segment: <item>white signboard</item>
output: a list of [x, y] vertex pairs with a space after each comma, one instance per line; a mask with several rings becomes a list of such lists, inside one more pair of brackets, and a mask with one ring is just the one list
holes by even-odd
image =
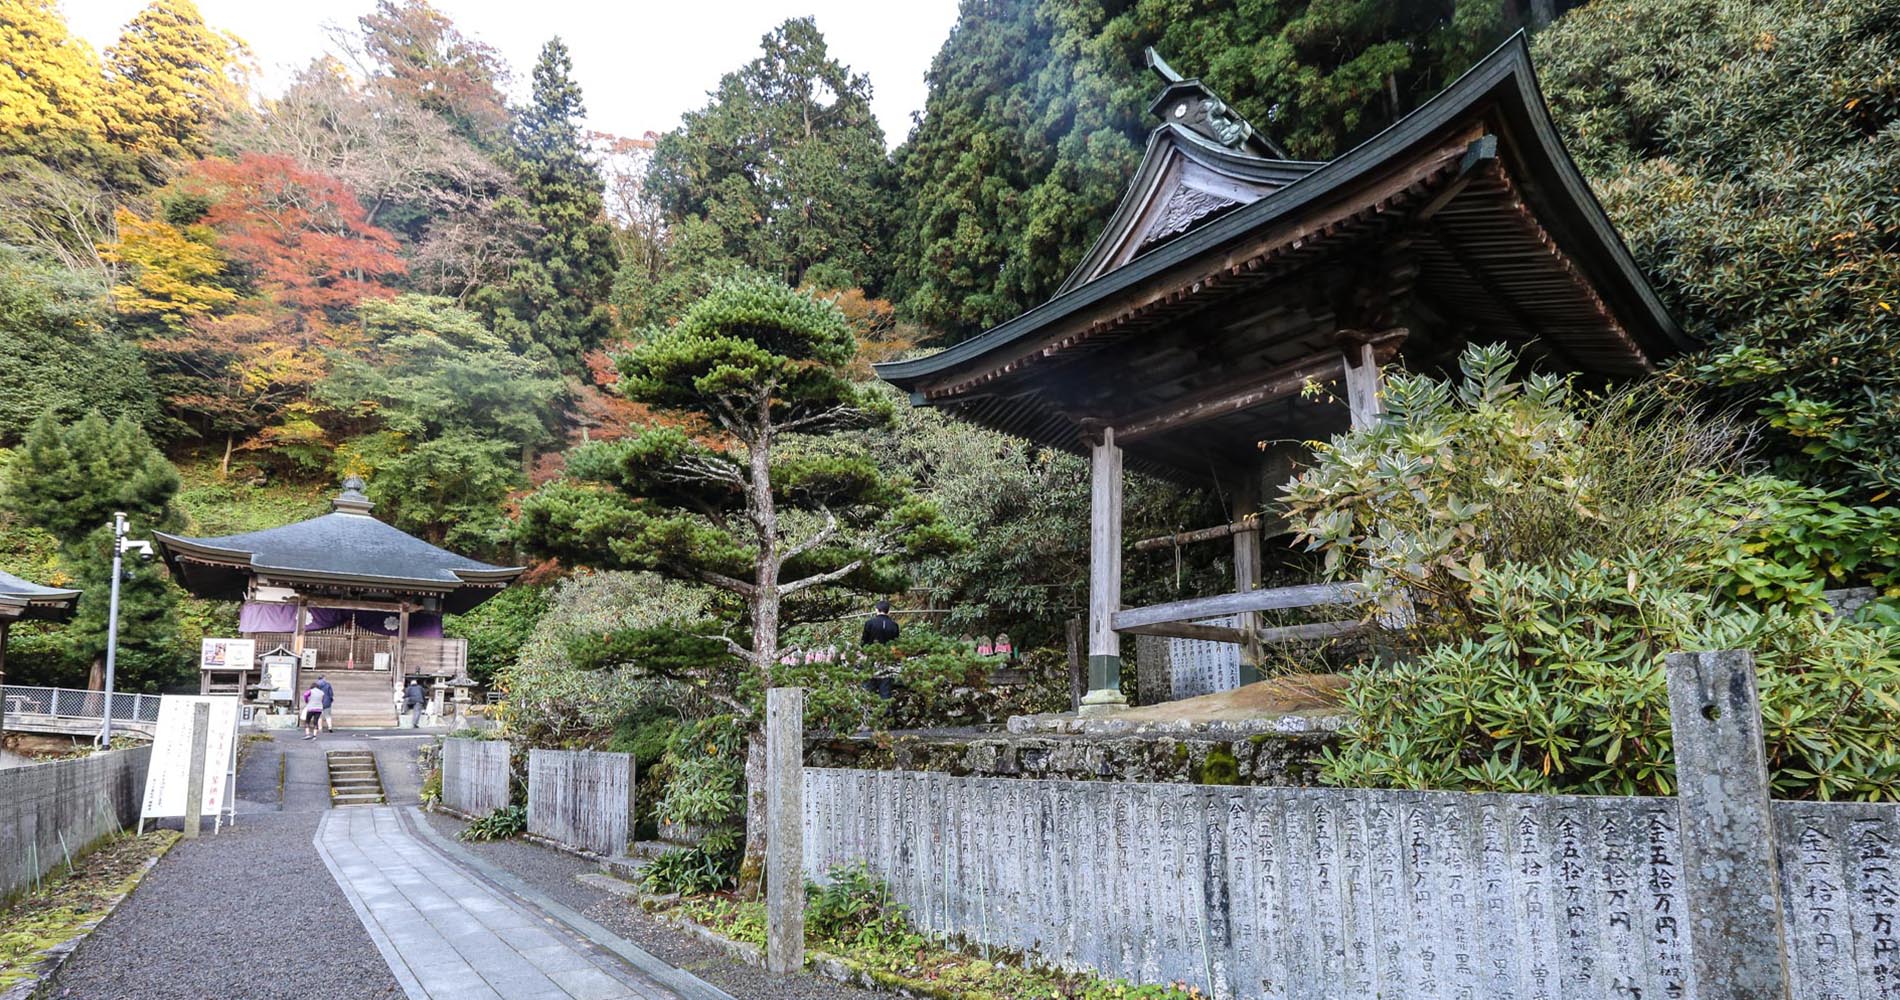
[[165, 695], [161, 697], [156, 736], [153, 743], [141, 817], [141, 829], [146, 819], [185, 816], [187, 809], [195, 705], [206, 704], [210, 706], [207, 742], [205, 747], [201, 814], [219, 820], [228, 809], [227, 800], [233, 792], [232, 782], [240, 701], [233, 696], [187, 696]]
[[265, 686], [271, 689], [270, 700], [277, 701], [292, 701], [295, 696], [295, 674], [299, 659], [289, 655], [267, 655], [261, 659], [265, 674]]
[[314, 648], [303, 650], [301, 655], [302, 659], [302, 669], [306, 672], [314, 672], [317, 668], [317, 652]]
[[204, 638], [201, 647], [201, 670], [246, 671], [253, 669], [255, 658], [255, 640], [226, 638]]

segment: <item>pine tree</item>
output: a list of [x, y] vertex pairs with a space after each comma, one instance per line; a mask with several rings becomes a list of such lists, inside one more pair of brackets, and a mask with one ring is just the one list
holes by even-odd
[[533, 72], [532, 101], [518, 113], [513, 154], [527, 218], [537, 234], [502, 286], [478, 291], [470, 303], [490, 316], [495, 330], [519, 346], [532, 343], [547, 349], [565, 371], [584, 371], [583, 355], [600, 345], [610, 330], [608, 299], [616, 268], [612, 231], [605, 221], [602, 179], [589, 156], [578, 124], [585, 112], [567, 48], [558, 37], [545, 44]]
[[[738, 626], [749, 638], [710, 637], [702, 622], [646, 631], [629, 645], [678, 651], [682, 634], [695, 654], [684, 661], [706, 673], [693, 681], [710, 696], [756, 722], [761, 714], [755, 701], [777, 667], [781, 627], [826, 606], [823, 596], [897, 586], [895, 559], [947, 550], [960, 541], [944, 528], [936, 511], [842, 432], [889, 420], [882, 397], [849, 377], [856, 337], [838, 307], [759, 275], [722, 280], [674, 326], [652, 331], [620, 360], [621, 390], [631, 399], [687, 417], [707, 432], [696, 436], [676, 427], [655, 427], [614, 442], [585, 446], [569, 454], [569, 479], [552, 484], [523, 501], [520, 534], [530, 545], [571, 565], [645, 570], [715, 588], [746, 610]], [[756, 875], [764, 831], [750, 823], [747, 873]], [[748, 763], [757, 805], [763, 761], [760, 756]]]
[[[41, 417], [30, 430], [0, 492], [0, 507], [57, 538], [60, 575], [84, 591], [76, 618], [59, 635], [71, 671], [97, 670], [103, 659], [107, 636], [113, 513], [125, 512], [136, 534], [173, 527], [178, 517], [171, 503], [181, 484], [177, 472], [134, 421], [124, 417], [110, 423], [95, 410], [73, 424], [62, 424], [50, 415]], [[122, 583], [119, 631], [119, 675], [122, 689], [152, 689], [177, 680], [189, 662], [177, 649], [176, 592], [154, 569], [129, 564]]]
[[208, 27], [191, 0], [153, 0], [128, 23], [117, 43], [107, 50], [104, 110], [108, 137], [116, 144], [139, 158], [156, 180], [165, 162], [200, 156], [209, 149], [209, 129], [241, 102], [241, 94], [229, 75], [241, 43]]

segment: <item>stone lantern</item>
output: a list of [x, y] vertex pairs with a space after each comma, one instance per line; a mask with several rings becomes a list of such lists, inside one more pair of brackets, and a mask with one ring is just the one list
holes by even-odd
[[452, 729], [463, 729], [468, 723], [468, 707], [471, 699], [470, 690], [478, 685], [467, 675], [465, 667], [452, 679], [448, 682], [448, 686], [453, 689], [454, 720]]

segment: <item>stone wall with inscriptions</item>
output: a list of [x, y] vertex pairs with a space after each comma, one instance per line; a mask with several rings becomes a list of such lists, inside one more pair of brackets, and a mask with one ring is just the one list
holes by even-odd
[[[811, 877], [859, 860], [885, 879], [922, 927], [1143, 983], [1186, 981], [1218, 998], [1439, 997], [1585, 998], [1721, 996], [1719, 983], [1698, 992], [1690, 976], [1688, 911], [1675, 800], [995, 779], [928, 773], [806, 768], [804, 866]], [[1900, 887], [1891, 863], [1900, 807], [1777, 802], [1786, 919], [1797, 998], [1874, 997], [1900, 994], [1894, 919]]]

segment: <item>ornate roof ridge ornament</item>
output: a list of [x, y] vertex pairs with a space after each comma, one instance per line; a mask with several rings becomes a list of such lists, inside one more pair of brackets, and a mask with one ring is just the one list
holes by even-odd
[[1164, 84], [1163, 90], [1149, 106], [1149, 112], [1164, 122], [1185, 128], [1230, 149], [1263, 157], [1285, 159], [1285, 151], [1255, 128], [1197, 78], [1184, 78], [1151, 46], [1144, 49], [1146, 65]]
[[364, 491], [367, 483], [359, 476], [351, 475], [344, 480], [341, 492], [333, 499], [333, 512], [368, 516], [374, 505]]

